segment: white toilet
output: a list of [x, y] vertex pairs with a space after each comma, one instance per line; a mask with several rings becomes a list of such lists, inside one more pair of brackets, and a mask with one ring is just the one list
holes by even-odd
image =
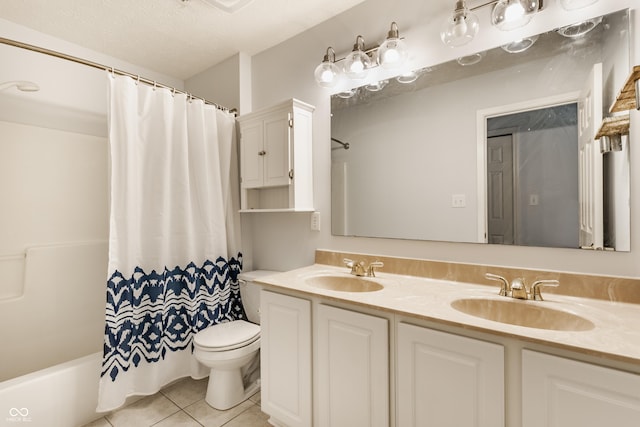
[[210, 369], [208, 387], [205, 400], [211, 406], [220, 410], [225, 410], [237, 405], [245, 400], [259, 390], [260, 385], [259, 376], [259, 354], [260, 342], [259, 309], [259, 298], [260, 286], [252, 283], [255, 279], [277, 273], [273, 271], [258, 270], [239, 274], [240, 284], [240, 291], [244, 308], [249, 322], [242, 320], [217, 324], [204, 329], [197, 333], [194, 338], [194, 357], [201, 363]]

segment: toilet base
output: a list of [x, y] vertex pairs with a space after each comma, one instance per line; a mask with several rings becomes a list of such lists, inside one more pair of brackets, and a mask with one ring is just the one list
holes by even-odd
[[[205, 400], [212, 407], [219, 410], [227, 410], [241, 403], [260, 390], [260, 384], [259, 380], [254, 382], [245, 388], [243, 384], [243, 379], [240, 369], [230, 370], [223, 370], [213, 369], [210, 374]], [[220, 384], [226, 384], [222, 388]]]

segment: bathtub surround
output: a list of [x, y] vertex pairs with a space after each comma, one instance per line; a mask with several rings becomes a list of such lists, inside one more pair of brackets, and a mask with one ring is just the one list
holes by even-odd
[[220, 322], [246, 318], [240, 298], [237, 276], [242, 267], [242, 256], [239, 250], [237, 179], [234, 118], [229, 114], [181, 94], [138, 83], [134, 79], [109, 74], [109, 136], [111, 151], [111, 205], [106, 317], [103, 364], [100, 381], [98, 411], [112, 410], [122, 405], [128, 395], [153, 394], [165, 385], [181, 377], [204, 378], [208, 373], [194, 358], [192, 352], [193, 337], [199, 330]]
[[[86, 134], [77, 130], [65, 131], [49, 128], [45, 123], [23, 124], [5, 116], [20, 108], [0, 102], [0, 197], [3, 201], [0, 217], [0, 335], [6, 344], [0, 347], [0, 382], [100, 351], [104, 326], [104, 283], [106, 275], [108, 224], [107, 198], [108, 144], [106, 138]], [[42, 91], [28, 94], [40, 96]]]

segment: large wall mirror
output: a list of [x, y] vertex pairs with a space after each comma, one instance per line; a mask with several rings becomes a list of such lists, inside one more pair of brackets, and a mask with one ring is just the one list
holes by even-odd
[[621, 150], [603, 151], [594, 136], [629, 72], [629, 23], [627, 9], [597, 19], [545, 33], [533, 38], [418, 71], [418, 79], [409, 84], [392, 79], [374, 87], [364, 87], [331, 96], [332, 174], [332, 231], [334, 235], [589, 249], [630, 251], [629, 172], [628, 138], [623, 137]]

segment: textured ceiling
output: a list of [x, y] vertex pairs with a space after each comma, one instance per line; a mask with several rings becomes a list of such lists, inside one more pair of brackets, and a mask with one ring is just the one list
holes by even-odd
[[362, 2], [364, 0], [254, 0], [234, 13], [230, 14], [213, 7], [203, 0], [2, 0], [0, 4], [0, 17], [7, 20], [82, 46], [176, 78], [184, 80], [240, 52], [252, 55], [271, 47]]

